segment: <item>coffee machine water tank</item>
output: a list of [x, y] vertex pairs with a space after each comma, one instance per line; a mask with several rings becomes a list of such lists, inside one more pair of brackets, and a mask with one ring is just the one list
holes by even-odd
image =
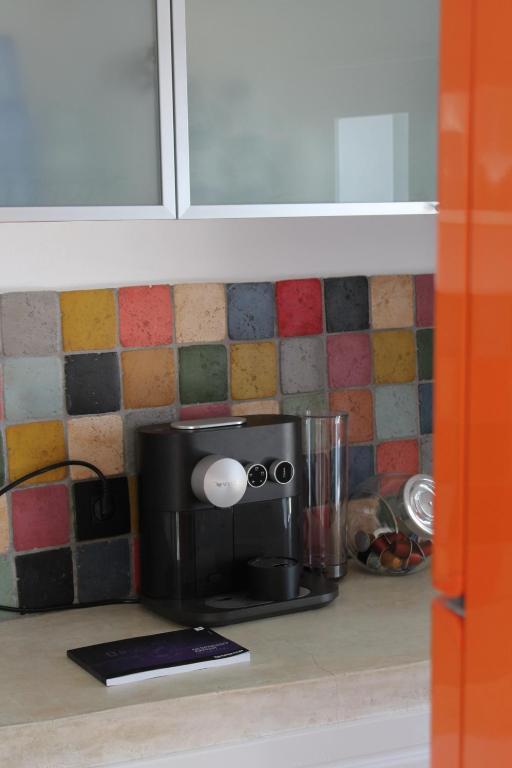
[[[214, 626], [318, 607], [331, 601], [337, 596], [337, 585], [318, 574], [303, 574], [298, 582], [291, 576], [302, 571], [303, 551], [303, 528], [301, 419], [293, 416], [263, 415], [176, 422], [139, 428], [139, 492], [142, 602], [151, 609], [182, 624]], [[260, 597], [271, 593], [254, 589], [254, 577], [271, 584], [285, 578], [285, 570], [296, 587], [295, 592], [276, 590], [275, 595], [286, 594], [287, 600]]]

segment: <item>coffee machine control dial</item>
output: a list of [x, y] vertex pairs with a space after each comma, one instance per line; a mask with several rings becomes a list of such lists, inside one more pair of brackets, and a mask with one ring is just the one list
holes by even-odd
[[200, 501], [211, 504], [220, 508], [226, 508], [237, 504], [244, 496], [247, 486], [247, 474], [243, 465], [237, 460], [216, 455], [211, 455], [205, 457], [198, 462], [192, 471], [191, 482], [193, 493]]
[[272, 463], [269, 469], [269, 474], [272, 481], [278, 484], [285, 485], [293, 479], [295, 472], [294, 466], [290, 461], [279, 459]]

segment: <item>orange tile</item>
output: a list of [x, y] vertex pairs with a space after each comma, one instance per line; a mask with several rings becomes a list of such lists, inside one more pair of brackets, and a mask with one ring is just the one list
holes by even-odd
[[90, 290], [86, 291], [74, 291], [61, 293], [60, 298], [62, 325], [63, 349], [69, 351], [111, 349], [115, 346], [117, 341], [115, 298], [113, 290]]
[[[123, 438], [122, 418], [118, 415], [103, 415], [72, 419], [68, 420], [68, 445], [70, 457], [90, 462], [96, 465], [105, 475], [115, 475], [120, 474], [124, 471]], [[93, 472], [81, 467], [71, 467], [71, 479], [82, 479], [96, 476]]]
[[409, 327], [414, 325], [413, 288], [413, 280], [412, 276], [399, 275], [397, 276], [379, 276], [371, 278], [371, 324], [373, 328], [392, 328]]
[[156, 407], [172, 404], [176, 398], [175, 371], [174, 352], [169, 349], [151, 349], [147, 350], [135, 350], [122, 353], [123, 400], [125, 408], [135, 408]]
[[[25, 474], [49, 464], [55, 463], [67, 459], [65, 445], [63, 423], [59, 421], [50, 421], [46, 422], [34, 422], [20, 425], [8, 426], [6, 430], [6, 438], [9, 474], [10, 479], [13, 480]], [[63, 468], [46, 473], [31, 480], [30, 484], [45, 483], [64, 479], [67, 470]]]
[[5, 552], [8, 550], [10, 541], [9, 530], [8, 508], [7, 503], [7, 495], [0, 496], [0, 552]]
[[275, 344], [271, 342], [236, 344], [231, 345], [231, 386], [232, 400], [242, 400], [257, 399], [275, 396], [277, 389], [277, 356]]
[[174, 290], [176, 337], [178, 343], [223, 341], [227, 334], [225, 285], [221, 284], [206, 283], [208, 284], [195, 284], [175, 285]]
[[331, 392], [330, 397], [330, 407], [332, 411], [345, 411], [349, 413], [349, 424], [348, 433], [350, 443], [356, 443], [371, 442], [373, 439], [373, 400], [371, 391], [367, 389], [359, 390], [346, 390]]
[[242, 402], [233, 404], [231, 409], [232, 415], [238, 416], [245, 415], [268, 414], [280, 414], [280, 405], [278, 401], [274, 400], [258, 400], [256, 401]]
[[404, 330], [402, 331], [387, 331], [372, 333], [373, 365], [373, 371], [374, 383], [379, 384], [412, 382], [416, 376], [416, 362], [414, 331]]

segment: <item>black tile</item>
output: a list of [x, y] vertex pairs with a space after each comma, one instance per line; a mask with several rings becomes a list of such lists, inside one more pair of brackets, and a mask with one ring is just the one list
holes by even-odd
[[131, 585], [130, 550], [128, 538], [122, 538], [77, 546], [77, 565], [78, 597], [80, 602], [124, 598], [129, 596]]
[[368, 278], [363, 276], [354, 277], [330, 278], [324, 280], [324, 288], [327, 332], [335, 332], [364, 330], [369, 328], [369, 309]]
[[431, 383], [419, 384], [419, 400], [420, 422], [420, 430], [421, 434], [428, 434], [432, 433], [433, 429], [432, 404], [433, 404], [433, 388]]
[[15, 560], [18, 585], [19, 603], [21, 607], [38, 608], [71, 604], [74, 598], [72, 559], [71, 551], [68, 547], [17, 556]]
[[66, 397], [67, 411], [69, 415], [78, 415], [102, 413], [120, 410], [120, 380], [118, 354], [114, 352], [102, 353], [80, 354], [67, 356], [65, 362]]
[[103, 495], [103, 484], [99, 481], [86, 481], [78, 482], [73, 485], [73, 493], [76, 537], [77, 541], [82, 541], [121, 535], [130, 532], [130, 507], [128, 482], [126, 477], [107, 478], [108, 498], [108, 507], [105, 518], [102, 505]]

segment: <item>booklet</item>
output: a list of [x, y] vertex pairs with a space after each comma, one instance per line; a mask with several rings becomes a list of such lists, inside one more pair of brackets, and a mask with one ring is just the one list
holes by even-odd
[[248, 650], [208, 628], [199, 627], [110, 642], [68, 650], [67, 656], [107, 686], [112, 686], [155, 677], [166, 676], [189, 671], [249, 661], [251, 656]]

